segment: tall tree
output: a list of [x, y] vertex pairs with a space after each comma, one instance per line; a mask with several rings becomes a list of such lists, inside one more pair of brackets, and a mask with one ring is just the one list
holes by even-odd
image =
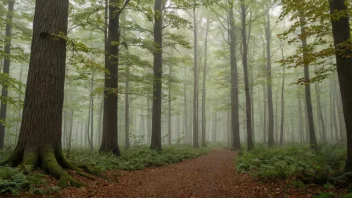
[[270, 8], [269, 5], [266, 11], [265, 32], [266, 41], [267, 63], [267, 68], [266, 66], [267, 74], [267, 89], [268, 109], [268, 145], [270, 146], [274, 145], [274, 121], [273, 104], [272, 83], [271, 54], [271, 34], [272, 34], [271, 30], [270, 19], [270, 15], [269, 10], [270, 12]]
[[242, 62], [244, 74], [245, 93], [246, 103], [246, 111], [247, 131], [247, 142], [248, 150], [252, 149], [254, 145], [253, 144], [252, 133], [252, 129], [251, 102], [249, 85], [248, 74], [248, 45], [246, 29], [247, 28], [246, 21], [247, 12], [247, 7], [244, 0], [240, 0], [241, 6], [241, 26], [242, 46], [243, 51], [242, 58]]
[[199, 147], [198, 138], [198, 55], [198, 39], [197, 30], [198, 32], [197, 25], [196, 6], [196, 1], [194, 0], [193, 13], [193, 26], [194, 46], [194, 81], [193, 100], [193, 146], [194, 148], [198, 148]]
[[305, 91], [306, 107], [308, 120], [309, 132], [309, 138], [311, 147], [315, 147], [317, 144], [315, 132], [312, 104], [311, 97], [309, 67], [309, 53], [308, 49], [307, 36], [305, 24], [306, 22], [303, 8], [300, 8], [299, 12], [299, 16], [301, 32], [301, 36], [300, 36], [302, 44], [303, 54], [304, 73]]
[[205, 43], [204, 61], [203, 74], [203, 78], [202, 97], [202, 145], [203, 147], [206, 146], [206, 86], [207, 68], [207, 62], [208, 44], [208, 37], [209, 31], [210, 21], [208, 18], [206, 24]]
[[352, 49], [349, 47], [352, 43], [351, 39], [350, 18], [348, 12], [347, 4], [345, 0], [327, 0], [329, 1], [331, 16], [332, 25], [332, 29], [335, 47], [336, 53], [336, 62], [340, 88], [344, 115], [346, 127], [347, 143], [347, 160], [345, 170], [352, 171], [352, 85], [352, 57], [350, 56], [352, 53]]
[[62, 117], [64, 97], [65, 72], [66, 60], [66, 39], [61, 37], [67, 34], [68, 13], [69, 1], [65, 0], [60, 1], [54, 0], [37, 0], [35, 6], [35, 12], [33, 24], [33, 30], [30, 61], [27, 82], [22, 120], [18, 142], [16, 148], [8, 159], [4, 164], [9, 164], [15, 166], [21, 163], [34, 166], [40, 166], [50, 174], [61, 180], [60, 185], [65, 186], [69, 185], [80, 186], [63, 168], [69, 168], [79, 170], [68, 163], [63, 156], [61, 141], [62, 131]]
[[[110, 0], [108, 5], [109, 9], [109, 20], [107, 38], [106, 48], [106, 52], [105, 65], [106, 73], [105, 71], [104, 93], [105, 97], [104, 98], [103, 123], [102, 143], [100, 147], [100, 152], [111, 152], [115, 155], [120, 156], [120, 151], [118, 145], [118, 130], [117, 126], [118, 116], [118, 77], [119, 55], [119, 48], [120, 34], [119, 30], [120, 24], [120, 15], [123, 10], [129, 2], [129, 0]], [[121, 7], [122, 2], [123, 6]]]
[[[5, 54], [3, 68], [3, 73], [9, 75], [11, 59], [10, 56], [11, 52], [12, 32], [12, 23], [13, 15], [15, 0], [8, 0], [8, 10], [6, 19], [6, 23], [4, 44], [4, 52]], [[2, 84], [2, 89], [1, 96], [4, 100], [1, 101], [0, 114], [0, 120], [1, 122], [5, 122], [6, 121], [7, 109], [7, 104], [5, 99], [3, 98], [7, 98], [8, 94], [8, 91], [6, 85]], [[5, 131], [5, 124], [0, 122], [0, 149], [4, 149]]]
[[153, 94], [152, 127], [152, 132], [151, 143], [150, 148], [154, 150], [162, 150], [161, 143], [161, 117], [162, 95], [162, 53], [163, 55], [162, 48], [162, 33], [163, 23], [162, 0], [155, 0], [154, 11], [154, 38], [155, 48], [153, 53], [154, 59], [154, 65], [153, 72], [154, 76], [153, 81]]
[[238, 80], [237, 57], [237, 43], [236, 30], [234, 16], [234, 10], [233, 1], [229, 1], [229, 11], [228, 9], [229, 18], [228, 23], [229, 21], [229, 32], [228, 30], [229, 38], [230, 51], [231, 85], [231, 118], [232, 144], [231, 146], [232, 150], [238, 150], [241, 146], [240, 140], [239, 123], [239, 110], [238, 87]]

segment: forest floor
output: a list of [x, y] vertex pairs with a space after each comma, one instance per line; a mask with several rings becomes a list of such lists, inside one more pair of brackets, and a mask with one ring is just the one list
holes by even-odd
[[[236, 173], [234, 162], [237, 153], [226, 150], [213, 150], [208, 154], [195, 159], [189, 160], [176, 164], [169, 165], [161, 167], [156, 167], [133, 171], [109, 171], [108, 174], [109, 181], [101, 179], [94, 180], [88, 180], [74, 174], [76, 178], [87, 183], [87, 187], [77, 188], [66, 188], [55, 194], [50, 194], [54, 197], [93, 197], [140, 198], [144, 197], [149, 198], [155, 197], [166, 198], [198, 198], [202, 197], [217, 198], [244, 197], [242, 198], [253, 197], [311, 197], [316, 194], [327, 191], [324, 188], [313, 185], [308, 185], [298, 188], [290, 184], [293, 182], [285, 180], [268, 182], [263, 182], [256, 180], [251, 176], [246, 174]], [[335, 194], [337, 190], [333, 190]]]

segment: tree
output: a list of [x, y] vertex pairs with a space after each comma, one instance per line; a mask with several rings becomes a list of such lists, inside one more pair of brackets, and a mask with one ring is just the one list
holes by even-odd
[[237, 57], [237, 40], [235, 23], [234, 16], [234, 11], [233, 2], [229, 0], [229, 11], [228, 9], [229, 21], [228, 19], [229, 27], [228, 34], [229, 34], [230, 56], [231, 81], [231, 118], [232, 144], [231, 146], [232, 150], [236, 150], [240, 149], [241, 145], [240, 141], [239, 122], [239, 106], [238, 91], [239, 93], [238, 86], [238, 80]]
[[161, 143], [161, 117], [162, 95], [162, 64], [163, 66], [162, 59], [162, 33], [163, 23], [162, 16], [163, 18], [162, 5], [163, 0], [155, 0], [154, 11], [154, 38], [155, 48], [153, 52], [154, 59], [154, 63], [153, 74], [154, 75], [153, 82], [153, 92], [152, 127], [152, 135], [150, 148], [154, 150], [162, 150]]
[[115, 155], [120, 156], [120, 151], [118, 145], [118, 128], [117, 130], [118, 112], [118, 77], [119, 55], [119, 43], [120, 39], [119, 24], [120, 14], [129, 2], [129, 0], [123, 1], [123, 7], [120, 8], [121, 0], [111, 0], [108, 5], [109, 9], [109, 20], [107, 40], [106, 55], [109, 58], [106, 58], [105, 67], [106, 71], [105, 72], [104, 108], [103, 113], [103, 128], [102, 143], [100, 148], [100, 152], [111, 152]]
[[[11, 60], [11, 51], [12, 31], [12, 22], [15, 0], [9, 0], [8, 3], [8, 10], [6, 20], [5, 36], [6, 36], [4, 40], [5, 45], [4, 48], [4, 52], [6, 55], [4, 59], [3, 69], [3, 73], [9, 75], [10, 66]], [[0, 121], [4, 122], [6, 121], [7, 109], [7, 102], [5, 101], [1, 101], [0, 117]], [[0, 123], [0, 149], [4, 149], [5, 131], [5, 125], [4, 123]], [[3, 84], [1, 95], [2, 98], [6, 98], [8, 96], [8, 92], [7, 87]]]
[[251, 102], [249, 86], [248, 73], [248, 45], [246, 31], [247, 26], [246, 23], [246, 18], [247, 14], [246, 13], [247, 7], [245, 4], [244, 0], [240, 0], [241, 6], [241, 25], [242, 45], [243, 52], [242, 56], [242, 60], [244, 75], [245, 92], [246, 104], [246, 111], [247, 131], [247, 140], [248, 150], [252, 149], [253, 145], [253, 140], [252, 133], [253, 133], [252, 129]]
[[69, 164], [65, 159], [63, 155], [61, 142], [62, 128], [62, 117], [64, 97], [65, 70], [66, 64], [66, 39], [67, 29], [69, 0], [58, 1], [54, 0], [36, 0], [35, 11], [33, 26], [33, 32], [29, 68], [22, 120], [18, 142], [15, 149], [7, 161], [1, 164], [7, 164], [15, 166], [21, 163], [32, 166], [40, 166], [50, 174], [61, 180], [59, 185], [64, 186], [70, 185], [77, 186], [82, 185], [73, 179], [63, 168], [68, 168], [81, 171], [79, 169]]
[[194, 27], [193, 31], [194, 41], [194, 81], [193, 100], [193, 146], [194, 148], [198, 148], [199, 147], [198, 138], [198, 55], [197, 57], [198, 51], [198, 39], [197, 30], [198, 32], [197, 25], [196, 7], [196, 3], [194, 0], [193, 15], [193, 23]]
[[301, 36], [300, 36], [302, 44], [303, 58], [304, 73], [305, 91], [305, 95], [307, 112], [309, 131], [309, 138], [311, 147], [315, 147], [317, 144], [315, 132], [313, 114], [311, 98], [310, 82], [309, 71], [309, 54], [307, 40], [306, 34], [307, 35], [305, 24], [306, 22], [303, 9], [302, 7], [299, 11], [300, 16], [299, 17], [301, 32]]
[[208, 43], [208, 37], [209, 31], [210, 21], [211, 20], [207, 19], [206, 26], [205, 45], [204, 65], [203, 70], [203, 78], [202, 97], [202, 145], [203, 147], [206, 146], [206, 86], [207, 68], [207, 61]]
[[347, 160], [345, 168], [346, 171], [352, 171], [352, 85], [352, 56], [351, 58], [352, 50], [350, 47], [352, 43], [351, 38], [350, 27], [347, 4], [345, 0], [328, 0], [330, 7], [332, 30], [334, 41], [336, 57], [336, 63], [339, 80], [344, 116], [346, 125], [347, 145]]
[[271, 54], [271, 37], [272, 31], [271, 33], [270, 18], [270, 13], [269, 15], [270, 8], [268, 7], [266, 11], [265, 32], [266, 41], [267, 63], [267, 68], [266, 66], [267, 74], [267, 81], [268, 111], [268, 121], [269, 126], [268, 131], [268, 145], [270, 146], [274, 145], [274, 121], [273, 104], [272, 83]]

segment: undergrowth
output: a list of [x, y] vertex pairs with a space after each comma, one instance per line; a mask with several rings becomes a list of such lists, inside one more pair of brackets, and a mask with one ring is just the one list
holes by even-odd
[[[102, 172], [109, 170], [135, 170], [153, 166], [160, 166], [180, 162], [186, 159], [191, 159], [208, 153], [209, 148], [204, 148], [194, 149], [189, 146], [180, 146], [176, 147], [164, 147], [162, 151], [155, 151], [151, 150], [147, 147], [138, 147], [127, 150], [122, 150], [122, 154], [119, 158], [114, 155], [97, 153], [97, 151], [74, 149], [65, 157], [76, 165], [82, 165], [94, 167], [95, 171]], [[45, 174], [35, 173], [31, 171], [30, 167], [12, 167], [0, 166], [0, 196], [5, 193], [10, 193], [13, 195], [18, 195], [24, 191], [28, 191], [34, 194], [49, 194], [58, 190], [61, 188], [55, 187], [42, 187], [45, 186]], [[0, 160], [5, 160], [11, 152], [10, 150], [0, 151]]]
[[103, 171], [115, 169], [122, 170], [135, 170], [142, 169], [147, 167], [156, 166], [161, 166], [169, 164], [176, 163], [180, 162], [186, 159], [191, 159], [208, 153], [209, 149], [205, 148], [193, 149], [192, 147], [184, 146], [178, 147], [164, 147], [162, 151], [157, 151], [151, 150], [147, 147], [143, 147], [133, 148], [129, 150], [122, 150], [120, 158], [109, 154], [102, 154], [95, 152], [88, 151], [72, 150], [69, 159], [76, 164], [80, 164], [91, 165], [100, 170]]
[[325, 184], [330, 176], [334, 175], [342, 171], [345, 163], [346, 150], [344, 145], [337, 144], [332, 146], [326, 145], [313, 150], [308, 147], [302, 146], [296, 146], [276, 147], [268, 148], [264, 146], [256, 145], [255, 148], [248, 152], [240, 152], [240, 153], [236, 161], [237, 171], [249, 173], [262, 180], [283, 179], [296, 179], [305, 183], [312, 183]]

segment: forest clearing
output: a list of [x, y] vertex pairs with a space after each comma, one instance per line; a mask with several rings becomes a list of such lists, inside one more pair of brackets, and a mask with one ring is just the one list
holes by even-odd
[[352, 5], [351, 0], [50, 0], [2, 0], [0, 4], [0, 192], [1, 197], [208, 197], [352, 197], [352, 50], [351, 23]]

